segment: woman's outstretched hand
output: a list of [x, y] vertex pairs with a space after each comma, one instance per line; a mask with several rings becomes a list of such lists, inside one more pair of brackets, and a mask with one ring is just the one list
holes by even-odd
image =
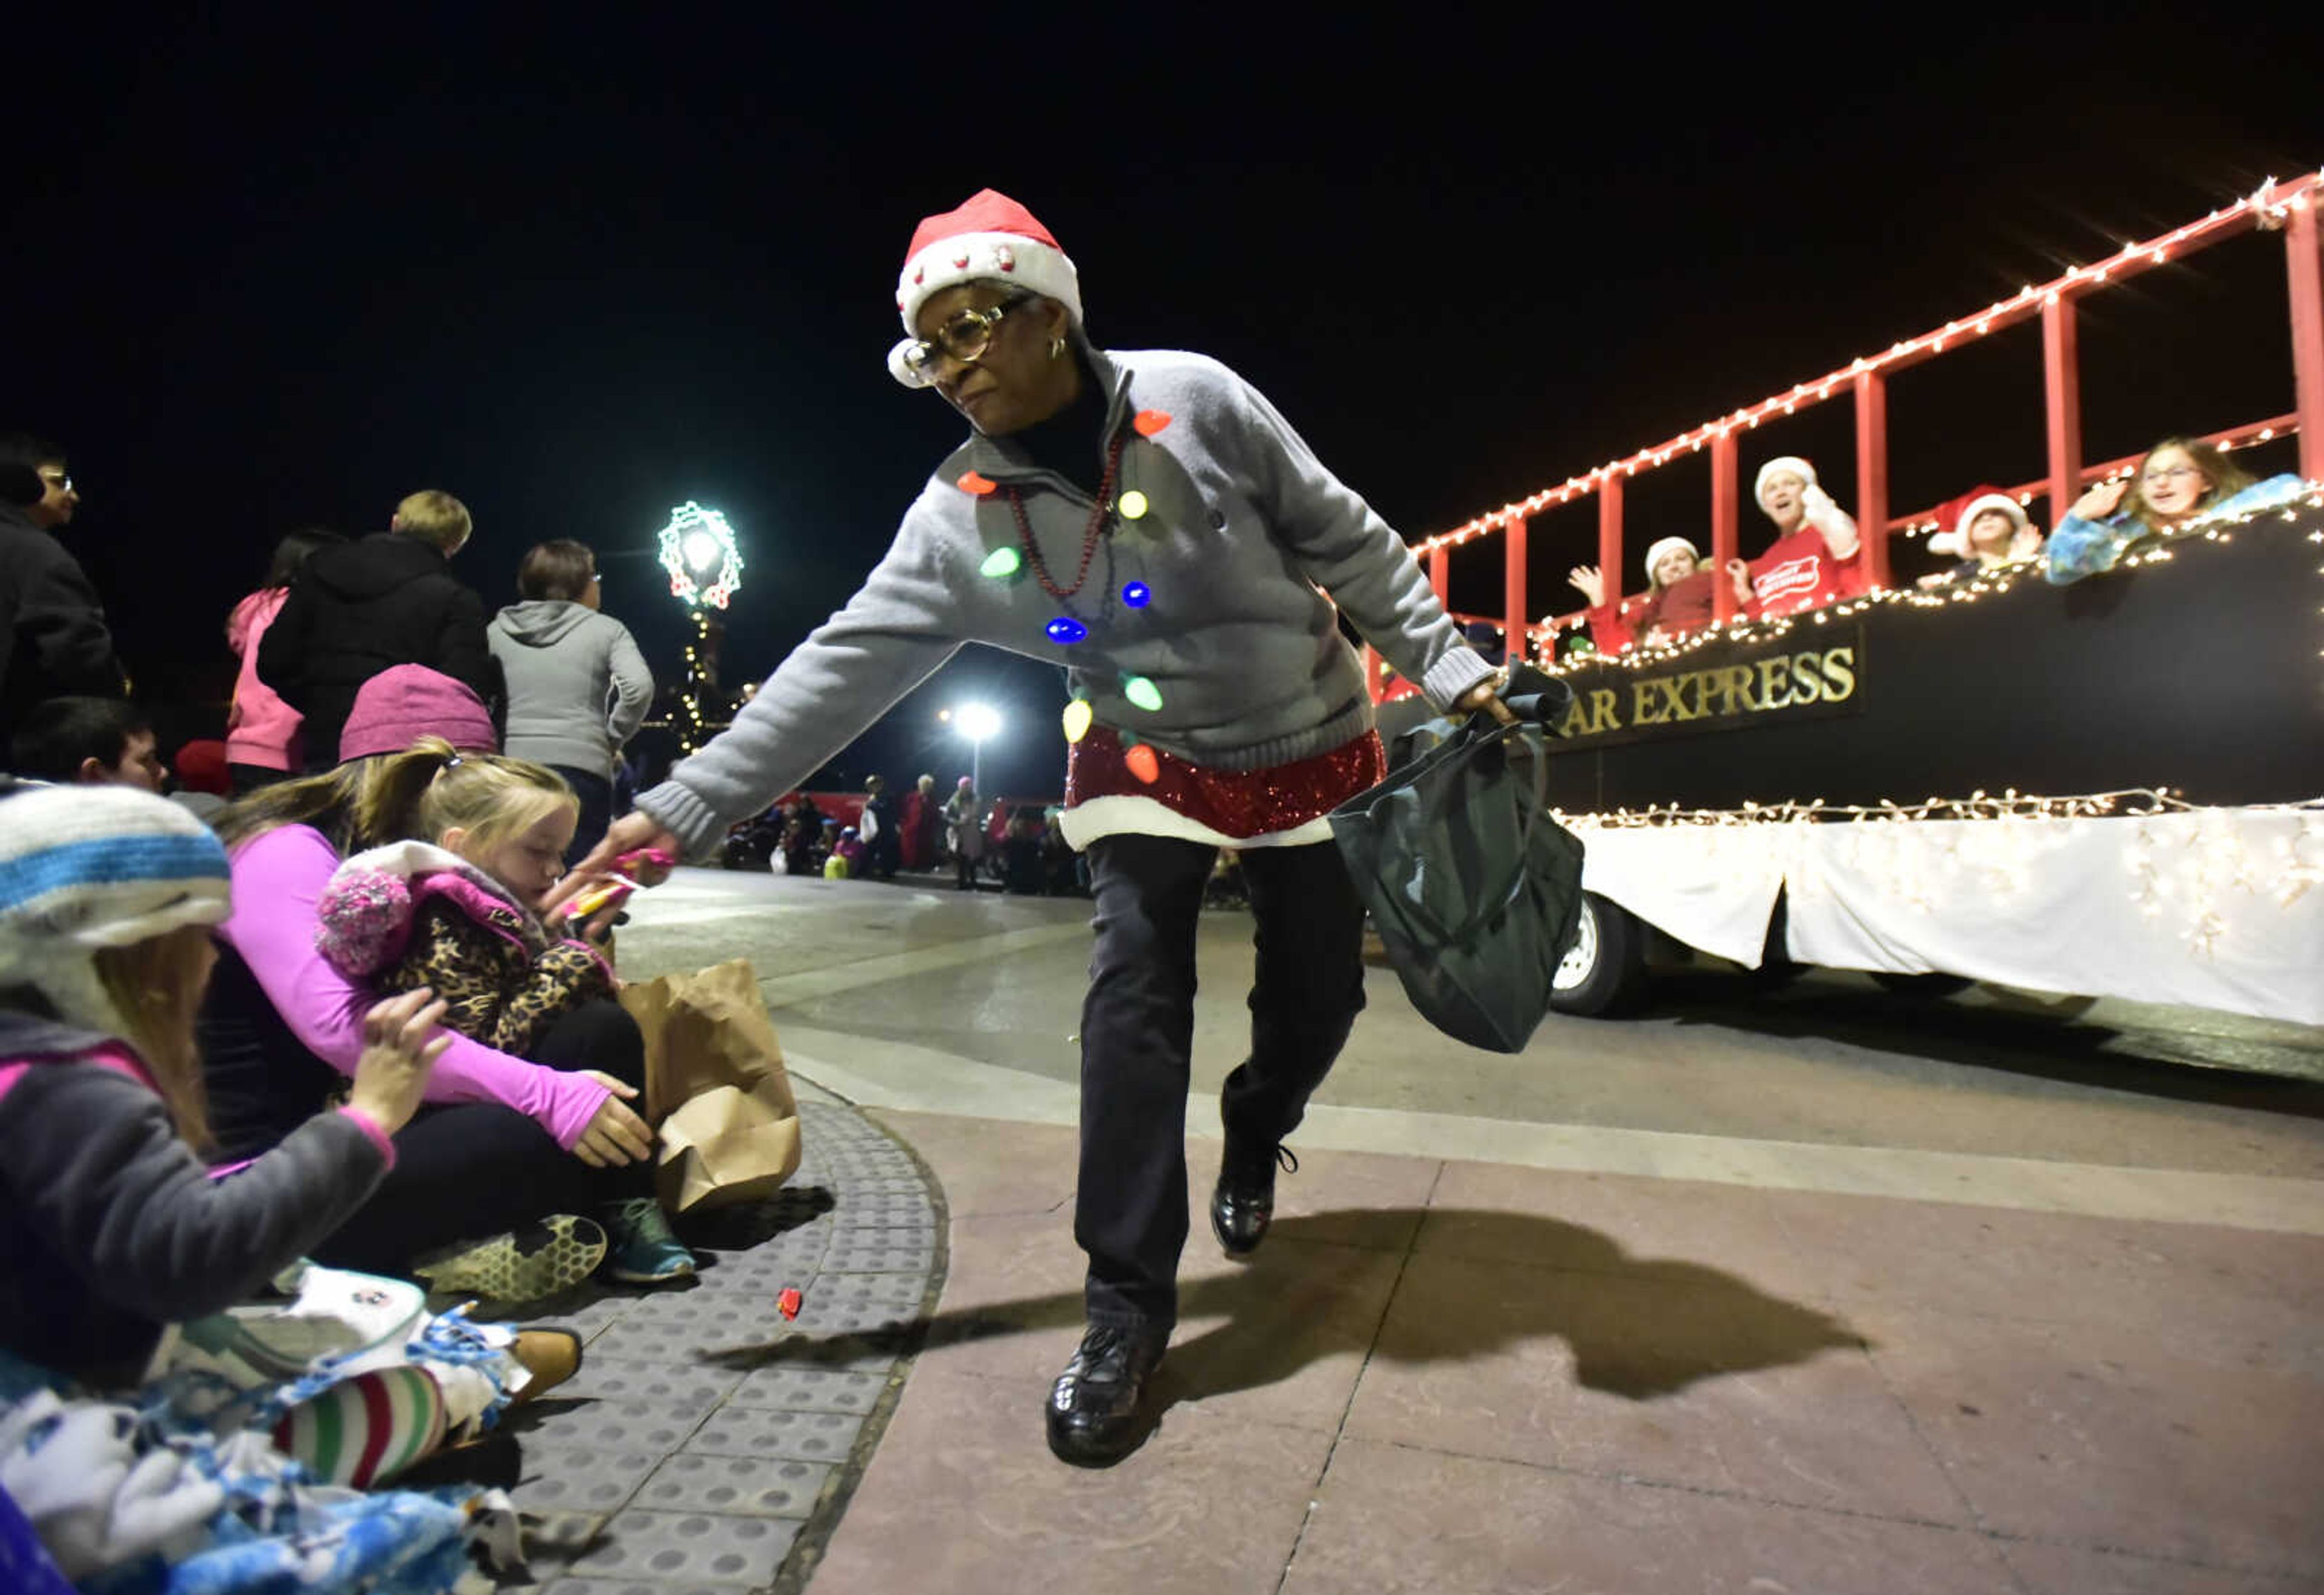
[[418, 1109], [437, 1058], [451, 1045], [451, 1035], [436, 1033], [447, 1004], [423, 986], [377, 1003], [367, 1011], [363, 1025], [364, 1045], [354, 1071], [348, 1103], [391, 1137], [405, 1126]]
[[607, 1073], [591, 1070], [578, 1073], [609, 1088], [611, 1093], [604, 1099], [572, 1149], [575, 1156], [592, 1167], [617, 1166], [650, 1158], [654, 1151], [654, 1133], [623, 1099], [635, 1099], [638, 1090]]
[[622, 855], [642, 849], [656, 849], [674, 859], [680, 853], [678, 838], [646, 814], [634, 811], [614, 822], [600, 843], [555, 885], [540, 904], [544, 918], [590, 884], [606, 878]]
[[1517, 718], [1498, 694], [1507, 682], [1507, 671], [1498, 671], [1454, 700], [1452, 709], [1462, 713], [1486, 712], [1502, 724], [1516, 724]]

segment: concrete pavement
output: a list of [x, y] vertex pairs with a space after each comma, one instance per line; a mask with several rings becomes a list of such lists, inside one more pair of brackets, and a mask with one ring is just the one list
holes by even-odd
[[[1554, 1020], [1515, 1059], [1472, 1052], [1427, 1030], [1379, 969], [1354, 1044], [1299, 1137], [1275, 1233], [1249, 1265], [1221, 1258], [1198, 1211], [1217, 1162], [1215, 1085], [1240, 1056], [1248, 921], [1207, 919], [1188, 1152], [1195, 1189], [1181, 1327], [1158, 1379], [1156, 1435], [1118, 1469], [1081, 1474], [1047, 1456], [1038, 1407], [1079, 1332], [1079, 1255], [1071, 1243], [1074, 1026], [1087, 951], [1086, 905], [893, 886], [687, 872], [640, 901], [622, 952], [626, 973], [752, 955], [808, 1105], [808, 1164], [777, 1206], [742, 1221], [696, 1290], [582, 1307], [591, 1363], [529, 1455], [525, 1505], [560, 1514], [536, 1576], [571, 1595], [643, 1590], [2277, 1590], [2323, 1588], [2324, 1096], [2310, 1081], [2196, 1074], [2171, 1050], [2238, 1047], [2297, 1072], [2324, 1054], [2313, 1032], [2218, 1025], [2199, 1016], [2043, 1015], [1987, 998], [1932, 1019], [1840, 988], [1735, 1002], [1695, 990], [1672, 1011], [1612, 1026]], [[771, 1310], [777, 1278], [803, 1285], [809, 1308], [788, 1324]]]

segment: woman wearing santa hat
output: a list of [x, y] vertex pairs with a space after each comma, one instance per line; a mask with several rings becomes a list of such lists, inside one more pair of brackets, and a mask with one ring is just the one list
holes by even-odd
[[789, 657], [724, 732], [645, 795], [559, 890], [573, 891], [622, 853], [656, 840], [693, 850], [808, 773], [971, 641], [1065, 665], [1070, 687], [1065, 835], [1091, 862], [1097, 937], [1082, 1025], [1082, 1148], [1074, 1232], [1088, 1257], [1085, 1335], [1045, 1408], [1050, 1448], [1067, 1462], [1104, 1466], [1143, 1439], [1139, 1397], [1176, 1323], [1176, 1269], [1188, 1226], [1184, 1113], [1192, 1040], [1195, 927], [1216, 850], [1239, 850], [1258, 928], [1250, 1052], [1222, 1093], [1226, 1142], [1209, 1216], [1229, 1255], [1246, 1256], [1267, 1233], [1281, 1146], [1337, 1055], [1361, 1005], [1361, 910], [1324, 816], [1386, 772], [1360, 662], [1337, 630], [1342, 612], [1442, 709], [1501, 709], [1496, 671], [1462, 641], [1401, 539], [1326, 468], [1266, 399], [1223, 364], [1194, 354], [1102, 351], [1088, 337], [1076, 270], [1049, 233], [1019, 203], [989, 189], [916, 230], [897, 287], [904, 338], [890, 352], [890, 371], [908, 388], [933, 388], [973, 429], [927, 480], [886, 554], [855, 595]]
[[[1711, 623], [1713, 618], [1712, 571], [1702, 563], [1699, 550], [1686, 539], [1672, 535], [1651, 544], [1644, 559], [1650, 588], [1636, 616], [1635, 634], [1649, 647], [1672, 641]], [[1570, 583], [1590, 600], [1589, 622], [1593, 643], [1600, 652], [1618, 652], [1632, 646], [1634, 628], [1625, 621], [1622, 602], [1609, 603], [1602, 573], [1594, 566], [1576, 566], [1570, 573]], [[1749, 589], [1737, 580], [1738, 604], [1748, 604]]]

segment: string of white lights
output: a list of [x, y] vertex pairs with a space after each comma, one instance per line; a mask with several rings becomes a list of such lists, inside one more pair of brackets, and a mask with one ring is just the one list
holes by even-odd
[[[1536, 624], [1528, 634], [1528, 652], [1538, 668], [1556, 675], [1579, 668], [1658, 668], [1718, 642], [1761, 643], [1778, 640], [1803, 627], [1825, 626], [1881, 606], [1902, 604], [1928, 609], [1977, 602], [2028, 579], [2041, 580], [2039, 558], [2002, 567], [1937, 590], [1913, 586], [1882, 589], [1830, 606], [1771, 619], [1738, 619], [1722, 625], [1713, 624], [1653, 645], [1638, 642], [1617, 653], [1596, 652], [1561, 661], [1554, 657], [1555, 640], [1561, 629], [1553, 620]], [[2230, 543], [2236, 531], [2272, 516], [2285, 522], [2295, 521], [2301, 509], [2324, 509], [2324, 482], [2310, 482], [2300, 498], [2232, 515], [2197, 518], [2169, 537], [2133, 549], [2116, 568], [2135, 568], [2172, 559], [2174, 548], [2194, 540]], [[2324, 545], [2324, 530], [2310, 533], [2308, 540]]]
[[2078, 289], [2102, 283], [2124, 269], [2161, 265], [2201, 235], [2251, 222], [2267, 230], [2282, 225], [2293, 210], [2306, 209], [2324, 182], [2323, 171], [2280, 185], [2271, 177], [2251, 195], [2156, 239], [2126, 242], [2120, 253], [2097, 264], [2077, 265], [2049, 283], [2025, 286], [2019, 294], [1920, 337], [1900, 341], [1880, 355], [1858, 357], [1847, 365], [1657, 445], [1513, 502], [1414, 546], [1418, 554], [1454, 547], [1591, 493], [1609, 481], [1663, 466], [1681, 453], [1698, 452], [1705, 443], [1756, 428], [1764, 420], [1795, 413], [1801, 403], [1827, 400], [1837, 386], [1925, 354], [1940, 353], [1950, 343], [1987, 335], [2001, 321], [2021, 318]]

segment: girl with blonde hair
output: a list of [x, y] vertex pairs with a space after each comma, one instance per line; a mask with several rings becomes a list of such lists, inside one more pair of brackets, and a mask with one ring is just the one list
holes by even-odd
[[[354, 854], [335, 873], [318, 902], [318, 950], [341, 974], [395, 991], [432, 988], [447, 1005], [446, 1024], [506, 1054], [526, 1055], [555, 1020], [593, 1000], [611, 995], [616, 984], [603, 923], [614, 903], [545, 923], [536, 906], [559, 878], [578, 816], [579, 801], [561, 776], [546, 766], [490, 754], [462, 754], [440, 738], [423, 737], [409, 751], [383, 760], [367, 793], [370, 834], [410, 837]], [[676, 1239], [650, 1186], [604, 1202], [595, 1215], [609, 1234], [604, 1272], [625, 1283], [659, 1283], [694, 1274], [694, 1258]]]

